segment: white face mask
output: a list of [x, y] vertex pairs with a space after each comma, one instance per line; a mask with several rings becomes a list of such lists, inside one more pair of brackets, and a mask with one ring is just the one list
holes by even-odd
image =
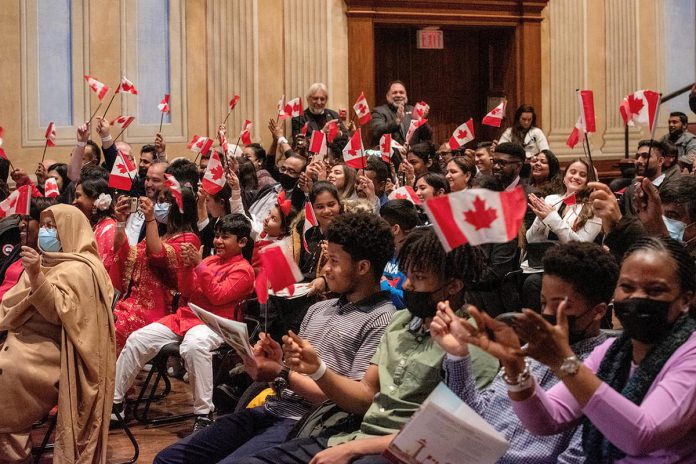
[[170, 205], [169, 203], [156, 203], [154, 206], [154, 213], [156, 221], [163, 224], [167, 223], [169, 213]]
[[682, 221], [662, 216], [663, 221], [668, 231], [670, 237], [676, 240], [680, 241], [684, 241], [683, 238], [685, 230], [689, 227], [693, 226], [696, 222], [693, 222], [687, 225]]

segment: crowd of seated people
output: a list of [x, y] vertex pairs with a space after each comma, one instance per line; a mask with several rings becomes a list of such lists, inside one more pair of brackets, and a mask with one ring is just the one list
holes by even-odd
[[[357, 128], [342, 111], [330, 110], [327, 86], [314, 83], [307, 92], [308, 107], [288, 125], [270, 119], [271, 145], [227, 146], [225, 125], [217, 127], [220, 146], [213, 148], [223, 165], [225, 186], [211, 193], [202, 181], [212, 153], [190, 160], [170, 151], [161, 133], [136, 156], [128, 143], [113, 140], [108, 120], [100, 118], [79, 127], [68, 163], [45, 160], [32, 176], [0, 159], [0, 198], [9, 196], [8, 175], [17, 187], [30, 185], [31, 198], [27, 215], [9, 215], [0, 222], [0, 397], [7, 406], [0, 420], [0, 462], [23, 462], [29, 458], [31, 426], [58, 405], [56, 454], [80, 462], [105, 462], [110, 417], [126, 414], [138, 374], [167, 344], [176, 343], [194, 397], [192, 433], [158, 452], [156, 463], [384, 463], [382, 453], [441, 381], [510, 442], [500, 463], [689, 462], [696, 460], [696, 362], [693, 307], [696, 282], [696, 149], [684, 131], [689, 118], [681, 111], [670, 114], [670, 132], [661, 139], [643, 139], [635, 149], [635, 176], [614, 192], [585, 157], [559, 162], [539, 126], [533, 106], [521, 105], [498, 140], [478, 140], [454, 150], [434, 137], [427, 123], [410, 132], [411, 122], [438, 110], [427, 106], [414, 110], [403, 82], [390, 83], [384, 104], [373, 109], [370, 133], [375, 145], [384, 133], [400, 144], [386, 163], [375, 146], [359, 170], [344, 163], [343, 148]], [[245, 312], [259, 311], [257, 276], [278, 271], [264, 268], [264, 252], [280, 245], [299, 270], [299, 283], [286, 292], [269, 292], [261, 333], [253, 341], [252, 355], [238, 359], [246, 379], [271, 389], [264, 402], [221, 415], [213, 398], [214, 382], [213, 354], [225, 340], [196, 316], [189, 305], [197, 305], [223, 318], [244, 322]], [[472, 189], [523, 190], [527, 203], [518, 233], [508, 242], [461, 245], [446, 253], [425, 206], [431, 199]], [[298, 438], [293, 432], [303, 418], [328, 401], [354, 420]], [[109, 175], [119, 156], [127, 157], [138, 167], [128, 192], [109, 187]], [[324, 158], [308, 151], [312, 131], [327, 131], [339, 128]], [[59, 194], [44, 198], [47, 178], [55, 179]], [[414, 199], [391, 195], [404, 185], [413, 188]]]

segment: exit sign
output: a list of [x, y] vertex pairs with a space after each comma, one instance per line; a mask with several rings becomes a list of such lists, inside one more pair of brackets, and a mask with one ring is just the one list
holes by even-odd
[[433, 28], [427, 28], [425, 29], [421, 29], [417, 31], [417, 49], [444, 49], [443, 31], [439, 29]]

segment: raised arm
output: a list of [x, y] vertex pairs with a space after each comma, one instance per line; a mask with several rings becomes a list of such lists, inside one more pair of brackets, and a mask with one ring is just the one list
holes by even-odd
[[87, 124], [80, 125], [77, 130], [77, 140], [72, 152], [69, 165], [68, 166], [68, 176], [71, 181], [76, 182], [80, 179], [80, 175], [84, 151], [89, 135], [89, 127]]

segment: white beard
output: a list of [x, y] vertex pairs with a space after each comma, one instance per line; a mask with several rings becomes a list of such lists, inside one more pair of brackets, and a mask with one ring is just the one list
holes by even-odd
[[315, 115], [319, 115], [323, 114], [325, 110], [323, 109], [321, 109], [317, 110], [311, 107], [308, 107], [311, 113]]

